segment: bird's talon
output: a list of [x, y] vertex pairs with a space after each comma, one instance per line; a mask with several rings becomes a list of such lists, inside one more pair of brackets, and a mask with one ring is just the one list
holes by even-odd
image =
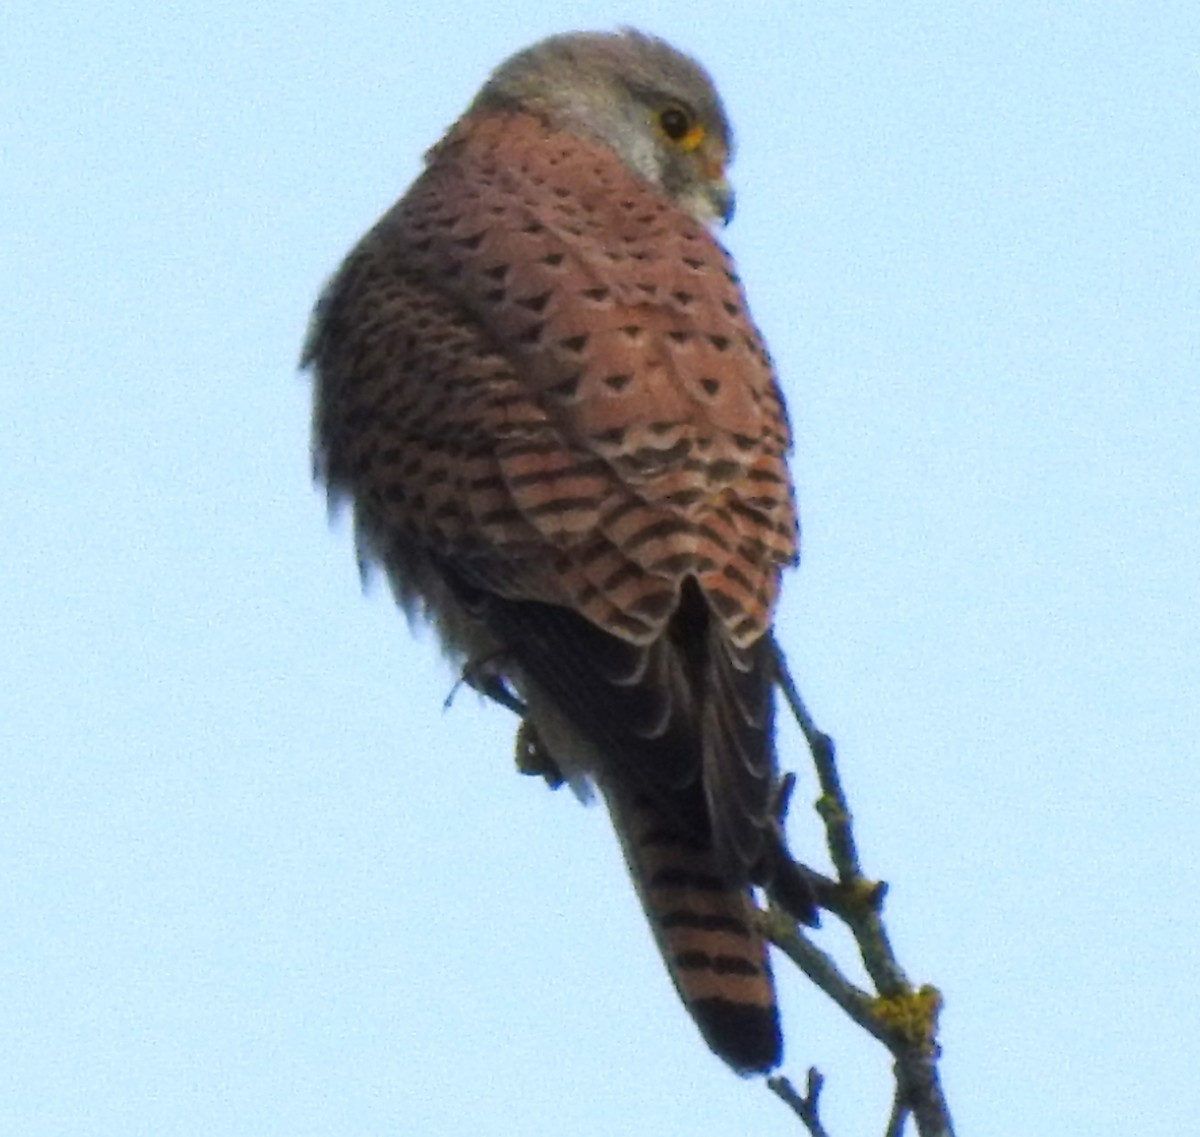
[[525, 776], [541, 776], [552, 790], [560, 788], [564, 783], [565, 779], [558, 764], [545, 748], [535, 728], [528, 719], [524, 719], [518, 729], [515, 744], [515, 760], [518, 771]]

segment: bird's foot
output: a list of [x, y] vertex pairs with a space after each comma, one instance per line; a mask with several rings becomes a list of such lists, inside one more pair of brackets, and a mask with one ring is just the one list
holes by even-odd
[[528, 709], [522, 700], [512, 691], [498, 665], [503, 656], [501, 651], [485, 657], [467, 662], [445, 701], [444, 708], [449, 707], [458, 691], [464, 684], [490, 700], [524, 718]]
[[525, 775], [542, 777], [552, 790], [560, 788], [566, 780], [557, 762], [547, 750], [535, 728], [528, 719], [523, 719], [516, 736], [516, 749], [515, 758], [518, 771]]

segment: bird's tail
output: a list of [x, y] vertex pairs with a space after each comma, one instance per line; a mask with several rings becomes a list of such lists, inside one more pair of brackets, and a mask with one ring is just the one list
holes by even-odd
[[780, 1064], [782, 1047], [776, 994], [765, 941], [755, 925], [753, 900], [748, 888], [732, 887], [721, 875], [712, 851], [678, 832], [651, 799], [623, 792], [607, 786], [604, 793], [637, 891], [676, 989], [711, 1049], [743, 1076], [767, 1071]]

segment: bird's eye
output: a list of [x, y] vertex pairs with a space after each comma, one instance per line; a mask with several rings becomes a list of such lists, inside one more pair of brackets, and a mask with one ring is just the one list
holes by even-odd
[[673, 142], [682, 142], [693, 131], [693, 123], [692, 116], [684, 109], [678, 105], [672, 104], [663, 109], [658, 116], [658, 123], [665, 136]]

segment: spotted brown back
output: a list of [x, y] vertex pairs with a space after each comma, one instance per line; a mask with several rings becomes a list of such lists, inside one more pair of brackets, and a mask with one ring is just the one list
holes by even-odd
[[[428, 527], [432, 518], [442, 538], [494, 550], [509, 575], [513, 556], [539, 561], [514, 593], [570, 604], [615, 634], [644, 643], [661, 632], [683, 577], [695, 574], [738, 644], [760, 637], [768, 626], [780, 567], [794, 559], [796, 528], [785, 463], [789, 432], [771, 370], [728, 257], [703, 227], [635, 178], [603, 146], [549, 130], [528, 115], [490, 115], [463, 123], [435, 149], [427, 172], [366, 240], [347, 269], [356, 276], [352, 321], [393, 320], [393, 333], [370, 342], [380, 357], [355, 359], [354, 382], [362, 384], [362, 364], [374, 364], [391, 416], [371, 416], [376, 430], [405, 426], [406, 460], [396, 469], [410, 495], [414, 477], [425, 486], [425, 498], [406, 510], [402, 524]], [[335, 375], [327, 377], [322, 438], [339, 431], [346, 403], [365, 405], [361, 388], [345, 390]], [[423, 282], [436, 282], [437, 297], [423, 296]]]

